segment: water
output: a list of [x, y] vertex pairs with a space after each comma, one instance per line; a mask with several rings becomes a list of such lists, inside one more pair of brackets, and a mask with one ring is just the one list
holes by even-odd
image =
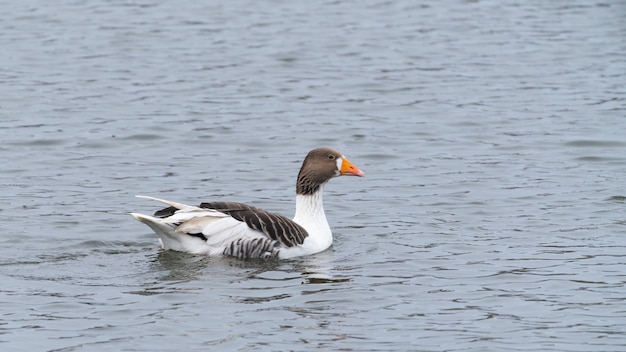
[[[0, 349], [8, 351], [91, 351], [220, 350], [495, 351], [626, 351], [625, 191], [626, 157], [626, 1], [467, 1], [217, 2], [32, 1], [4, 2], [0, 30], [0, 154], [4, 161], [0, 178]], [[314, 256], [284, 261], [239, 261], [159, 251], [155, 235], [127, 214], [132, 211], [150, 212], [159, 206], [132, 196], [146, 194], [190, 203], [221, 199], [246, 202], [292, 216], [295, 176], [305, 152], [319, 145], [339, 148], [366, 173], [366, 178], [336, 178], [326, 187], [325, 206], [336, 238], [332, 249]]]

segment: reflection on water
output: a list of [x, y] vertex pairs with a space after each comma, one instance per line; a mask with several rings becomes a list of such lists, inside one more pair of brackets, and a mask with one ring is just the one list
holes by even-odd
[[[182, 282], [200, 280], [207, 275], [211, 275], [213, 271], [227, 272], [237, 268], [237, 273], [245, 273], [239, 279], [244, 280], [292, 281], [295, 277], [292, 273], [298, 275], [303, 279], [300, 284], [318, 284], [348, 282], [351, 278], [343, 277], [332, 278], [331, 273], [333, 256], [330, 251], [319, 254], [315, 256], [300, 258], [296, 260], [263, 260], [259, 259], [241, 260], [231, 258], [211, 257], [180, 252], [159, 250], [157, 254], [151, 261], [157, 271], [166, 274], [162, 276], [160, 280]], [[271, 273], [288, 272], [288, 276], [273, 277]], [[253, 290], [259, 288], [253, 286]]]
[[317, 255], [304, 258], [301, 258], [298, 262], [294, 263], [294, 270], [301, 273], [303, 279], [302, 284], [308, 285], [323, 284], [327, 284], [347, 282], [351, 280], [350, 278], [335, 272], [335, 262], [337, 258], [333, 255], [332, 251], [326, 251]]

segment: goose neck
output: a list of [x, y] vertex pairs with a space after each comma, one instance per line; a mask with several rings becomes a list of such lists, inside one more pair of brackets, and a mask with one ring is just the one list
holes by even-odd
[[296, 199], [296, 211], [294, 219], [296, 222], [303, 223], [317, 222], [318, 223], [327, 223], [323, 205], [322, 186], [317, 191], [312, 194], [297, 194]]

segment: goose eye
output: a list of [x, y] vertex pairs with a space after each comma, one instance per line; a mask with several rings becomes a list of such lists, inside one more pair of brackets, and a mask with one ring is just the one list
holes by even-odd
[[337, 158], [335, 156], [331, 154], [332, 155], [328, 155], [328, 159], [330, 160], [334, 160]]

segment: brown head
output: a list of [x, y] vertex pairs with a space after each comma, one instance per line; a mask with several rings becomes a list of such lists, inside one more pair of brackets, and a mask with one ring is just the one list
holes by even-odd
[[314, 194], [324, 184], [333, 177], [342, 176], [364, 176], [364, 173], [344, 157], [342, 153], [334, 149], [328, 148], [316, 148], [308, 153], [303, 163], [298, 176], [296, 189], [298, 194], [305, 195]]

